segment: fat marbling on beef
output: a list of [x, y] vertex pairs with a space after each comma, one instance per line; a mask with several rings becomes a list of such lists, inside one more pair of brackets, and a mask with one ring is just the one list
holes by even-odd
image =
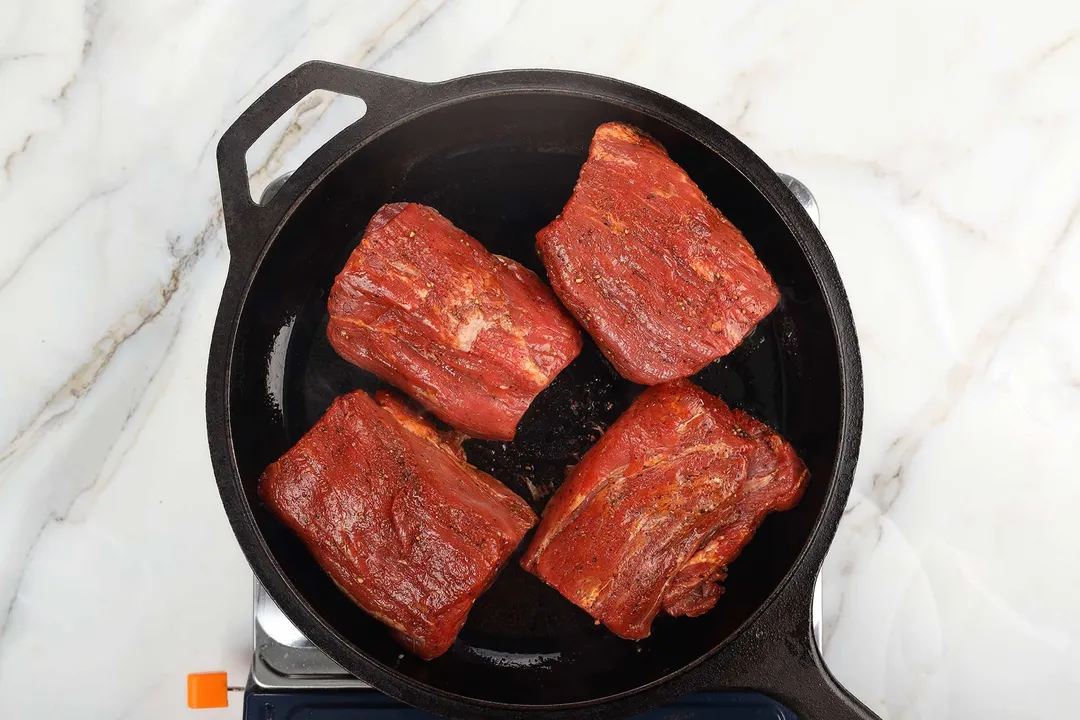
[[455, 435], [439, 432], [410, 407], [382, 390], [374, 400], [361, 390], [337, 398], [323, 417], [284, 456], [266, 469], [259, 481], [260, 498], [298, 536], [332, 579], [361, 608], [390, 627], [401, 644], [426, 660], [444, 653], [454, 641], [477, 597], [488, 587], [537, 518], [525, 502], [493, 478], [468, 464]]
[[328, 340], [342, 357], [405, 391], [447, 423], [477, 438], [512, 440], [518, 422], [534, 398], [577, 356], [583, 346], [579, 329], [536, 275], [513, 260], [492, 253], [433, 209], [413, 202], [384, 205], [370, 221], [363, 238], [336, 279], [329, 297]]
[[656, 141], [629, 125], [608, 122], [597, 129], [573, 193], [560, 215], [537, 234], [537, 248], [556, 294], [590, 334], [621, 375], [634, 382], [650, 385], [691, 375], [734, 348], [779, 302], [779, 290], [740, 231], [724, 216]]
[[674, 616], [698, 616], [715, 606], [729, 563], [739, 554], [768, 512], [792, 508], [800, 498], [809, 475], [791, 446], [768, 427], [685, 380], [649, 387], [584, 456], [544, 510], [539, 528], [521, 561], [523, 566], [624, 639], [640, 639], [649, 636], [652, 621], [661, 609]]

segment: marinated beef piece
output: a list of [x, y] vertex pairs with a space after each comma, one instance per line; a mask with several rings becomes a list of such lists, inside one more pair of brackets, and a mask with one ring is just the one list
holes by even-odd
[[537, 518], [527, 504], [495, 479], [468, 464], [455, 436], [441, 433], [404, 403], [384, 393], [377, 395], [379, 405], [361, 390], [336, 399], [327, 412], [293, 448], [265, 470], [258, 484], [262, 501], [302, 540], [328, 575], [358, 606], [391, 628], [401, 645], [425, 659], [435, 658], [450, 648], [475, 600], [490, 584]]
[[709, 200], [657, 142], [629, 125], [608, 122], [597, 129], [573, 194], [560, 215], [537, 234], [537, 248], [555, 292], [625, 379], [649, 385], [692, 375], [717, 358], [730, 352], [777, 304], [780, 292], [742, 234]]
[[800, 499], [809, 475], [790, 445], [766, 426], [685, 380], [648, 388], [583, 457], [545, 509], [539, 527], [520, 564], [625, 639], [647, 638], [653, 620], [661, 608], [673, 616], [703, 614], [717, 603], [728, 564], [738, 555], [769, 511], [791, 509]]
[[408, 393], [444, 421], [476, 438], [512, 440], [518, 422], [532, 401], [582, 349], [581, 333], [550, 291], [533, 273], [510, 259], [489, 253], [481, 244], [430, 208], [422, 205], [400, 203], [383, 206], [371, 220], [360, 243], [337, 278], [329, 295], [328, 339], [339, 355]]

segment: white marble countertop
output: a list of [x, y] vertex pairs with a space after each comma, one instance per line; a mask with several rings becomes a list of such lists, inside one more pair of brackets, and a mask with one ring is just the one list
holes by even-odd
[[[1080, 475], [1080, 5], [1071, 1], [920, 1], [550, 2], [266, 0], [17, 0], [0, 4], [0, 661], [0, 717], [186, 718], [184, 673], [221, 667], [242, 681], [250, 658], [251, 578], [220, 507], [204, 437], [203, 395], [206, 354], [227, 261], [213, 151], [223, 129], [269, 84], [305, 59], [327, 59], [426, 81], [511, 66], [571, 68], [610, 75], [658, 90], [695, 108], [736, 134], [776, 168], [806, 181], [821, 202], [823, 230], [846, 282], [860, 333], [866, 377], [865, 435], [855, 488], [824, 572], [825, 656], [838, 678], [886, 719], [1074, 717], [1080, 710]], [[338, 104], [322, 102], [296, 115], [284, 141], [268, 151], [258, 182], [264, 183], [328, 137]], [[201, 717], [239, 717], [238, 703]]]

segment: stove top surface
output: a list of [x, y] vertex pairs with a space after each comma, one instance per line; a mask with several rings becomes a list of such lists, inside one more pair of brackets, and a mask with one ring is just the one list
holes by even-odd
[[[313, 720], [426, 720], [437, 716], [405, 705], [375, 690], [367, 683], [349, 674], [314, 645], [291, 623], [257, 581], [254, 596], [254, 650], [251, 674], [244, 698], [243, 720], [281, 720], [285, 718]], [[703, 693], [686, 697], [666, 706], [635, 716], [636, 720], [798, 720], [791, 711], [766, 697], [751, 693]]]
[[282, 612], [256, 580], [255, 591], [254, 653], [251, 674], [251, 685], [264, 690], [295, 690], [370, 689], [370, 685], [346, 672], [305, 637]]

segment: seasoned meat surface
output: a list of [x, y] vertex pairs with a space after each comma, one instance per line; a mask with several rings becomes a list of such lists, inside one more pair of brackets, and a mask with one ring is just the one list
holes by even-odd
[[742, 234], [710, 201], [658, 143], [635, 128], [621, 123], [607, 123], [597, 128], [573, 194], [560, 215], [537, 234], [537, 248], [555, 292], [621, 374], [633, 382], [649, 385], [692, 375], [713, 360], [731, 351], [777, 304], [780, 292]]
[[342, 357], [408, 393], [442, 420], [473, 437], [509, 441], [529, 404], [582, 349], [581, 333], [550, 291], [533, 273], [512, 260], [492, 253], [433, 209], [416, 203], [384, 205], [370, 221], [362, 240], [335, 281], [329, 297], [328, 341]]
[[378, 403], [361, 390], [337, 398], [326, 413], [292, 449], [265, 470], [259, 481], [260, 498], [299, 537], [333, 580], [358, 606], [390, 627], [401, 644], [424, 659], [436, 658], [451, 646], [477, 597], [487, 588], [537, 518], [525, 502], [492, 477], [467, 464], [455, 434], [441, 433], [402, 401], [382, 392], [377, 395]]
[[766, 426], [685, 380], [649, 387], [584, 456], [546, 507], [538, 529], [520, 564], [625, 639], [647, 638], [653, 620], [661, 608], [673, 616], [698, 616], [716, 605], [728, 564], [737, 556], [769, 511], [791, 509], [800, 499], [808, 477], [805, 467], [789, 444]]

